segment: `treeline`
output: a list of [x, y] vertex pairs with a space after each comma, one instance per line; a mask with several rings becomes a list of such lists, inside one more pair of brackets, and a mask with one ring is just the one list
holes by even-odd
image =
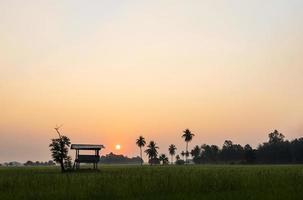
[[24, 163], [24, 166], [52, 166], [56, 165], [54, 161], [50, 160], [46, 162], [34, 161], [36, 162], [30, 161], [28, 161]]
[[[268, 135], [268, 141], [261, 144], [255, 149], [248, 144], [244, 146], [239, 144], [235, 144], [230, 140], [226, 140], [221, 148], [216, 145], [204, 144], [200, 146], [196, 145], [191, 151], [187, 148], [195, 135], [188, 129], [185, 129], [182, 136], [186, 144], [185, 150], [182, 150], [180, 154], [176, 154], [177, 147], [172, 143], [168, 148], [168, 153], [171, 158], [170, 164], [174, 163], [179, 165], [188, 163], [201, 164], [290, 164], [303, 163], [303, 137], [289, 141], [290, 140], [285, 140], [285, 136], [276, 130]], [[144, 152], [145, 152], [148, 158], [148, 163], [152, 165], [155, 164], [169, 164], [169, 158], [163, 153], [159, 155], [158, 150], [159, 148], [155, 141], [150, 141], [147, 146]], [[140, 149], [140, 156], [142, 159], [142, 151], [146, 144], [145, 138], [141, 136], [136, 140], [136, 144]]]
[[140, 157], [135, 157], [129, 158], [125, 156], [121, 155], [119, 155], [113, 154], [112, 152], [104, 156], [102, 156], [101, 155], [100, 160], [99, 162], [103, 164], [140, 164], [142, 161]]
[[221, 148], [215, 145], [211, 145], [205, 144], [200, 146], [196, 146], [192, 149], [190, 153], [192, 157], [192, 161], [197, 164], [211, 163], [214, 164], [218, 163], [239, 164], [282, 164], [303, 163], [303, 138], [295, 139], [291, 141], [285, 140], [285, 136], [281, 133], [276, 130], [267, 136], [269, 137], [268, 141], [261, 144], [254, 150], [249, 144], [242, 146], [239, 144], [234, 144], [231, 140], [226, 140]]
[[54, 166], [55, 164], [56, 163], [51, 160], [47, 161], [44, 161], [46, 162], [40, 161], [28, 161], [24, 163], [21, 163], [16, 161], [6, 162], [2, 164], [0, 164], [0, 166], [12, 167], [25, 166]]

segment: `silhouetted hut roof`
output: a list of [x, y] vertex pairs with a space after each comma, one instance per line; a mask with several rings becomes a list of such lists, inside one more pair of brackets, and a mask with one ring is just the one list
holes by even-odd
[[88, 144], [72, 144], [71, 147], [71, 149], [82, 150], [101, 150], [102, 148], [106, 148], [102, 145]]

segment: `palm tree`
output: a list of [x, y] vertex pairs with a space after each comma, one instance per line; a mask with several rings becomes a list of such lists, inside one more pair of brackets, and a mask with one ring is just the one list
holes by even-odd
[[176, 155], [175, 159], [176, 157], [176, 161], [180, 160], [180, 156], [178, 155]]
[[173, 144], [170, 145], [168, 151], [169, 149], [169, 153], [171, 156], [171, 164], [173, 164], [173, 156], [175, 155], [177, 147], [176, 149], [176, 146]]
[[159, 160], [162, 161], [162, 165], [164, 165], [168, 163], [168, 158], [165, 154], [161, 154], [159, 157]]
[[185, 152], [183, 151], [182, 150], [181, 155], [183, 160], [184, 160]]
[[150, 141], [150, 143], [146, 146], [149, 147], [145, 150], [145, 154], [146, 153], [148, 157], [151, 162], [149, 163], [152, 165], [154, 160], [157, 159], [158, 152], [157, 149], [159, 148], [154, 141]]
[[187, 153], [185, 154], [186, 158], [185, 156], [186, 159], [185, 161], [187, 164], [188, 151], [188, 144], [192, 139], [195, 135], [192, 133], [191, 132], [189, 129], [187, 129], [183, 131], [184, 134], [182, 135], [182, 139], [183, 137], [186, 143], [186, 151]]
[[144, 147], [146, 143], [145, 138], [143, 136], [139, 136], [139, 137], [136, 141], [137, 146], [140, 148], [140, 152], [141, 162], [141, 166], [143, 164], [142, 151], [142, 147]]

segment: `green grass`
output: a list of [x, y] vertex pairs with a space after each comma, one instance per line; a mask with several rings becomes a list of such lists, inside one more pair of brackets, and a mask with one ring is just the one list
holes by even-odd
[[106, 166], [100, 167], [100, 171], [96, 172], [92, 172], [86, 171], [61, 174], [58, 168], [40, 167], [26, 168], [28, 167], [16, 168], [0, 168], [0, 199], [29, 199], [33, 200], [38, 199], [105, 199], [221, 199], [234, 199], [249, 200], [256, 199], [260, 200], [267, 199], [277, 200], [294, 199], [303, 200], [303, 166], [299, 165], [271, 166], [235, 166], [213, 165], [208, 165], [204, 166], [123, 166]]

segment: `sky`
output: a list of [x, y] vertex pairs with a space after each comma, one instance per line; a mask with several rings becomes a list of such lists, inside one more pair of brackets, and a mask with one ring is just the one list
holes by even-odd
[[[248, 143], [255, 147], [260, 143], [266, 141], [269, 133], [276, 128], [289, 139], [303, 136], [303, 1], [297, 0], [186, 0], [149, 0], [145, 1], [135, 0], [114, 1], [98, 0], [83, 1], [77, 0], [0, 0], [0, 162], [36, 160], [45, 161], [51, 159], [48, 146], [51, 138], [57, 137], [54, 126], [62, 124], [61, 132], [70, 137], [72, 143], [84, 143], [103, 144], [106, 148], [101, 154], [112, 152], [132, 156], [140, 155], [134, 140], [142, 134], [148, 142], [154, 140], [160, 147], [159, 152], [167, 154], [168, 144], [175, 144], [179, 152], [185, 149], [185, 144], [181, 136], [184, 129], [189, 128], [195, 135], [190, 145], [215, 144], [221, 146], [226, 138], [243, 145]], [[115, 150], [115, 144], [121, 144], [121, 150]]]

